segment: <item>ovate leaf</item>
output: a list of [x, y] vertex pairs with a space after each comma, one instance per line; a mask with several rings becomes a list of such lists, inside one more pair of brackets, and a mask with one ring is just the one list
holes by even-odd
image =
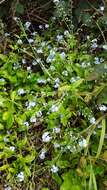
[[14, 117], [13, 114], [8, 111], [7, 111], [5, 112], [4, 112], [3, 116], [3, 120], [6, 121], [7, 126], [6, 126], [9, 130], [12, 126], [14, 121]]

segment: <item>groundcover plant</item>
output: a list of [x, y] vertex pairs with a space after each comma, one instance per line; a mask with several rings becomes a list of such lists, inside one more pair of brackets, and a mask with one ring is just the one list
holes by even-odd
[[106, 127], [107, 109], [107, 64], [106, 60], [107, 56], [107, 46], [105, 42], [102, 45], [103, 50], [96, 52], [96, 49], [99, 45], [96, 38], [93, 38], [94, 35], [90, 34], [83, 43], [79, 41], [72, 29], [54, 28], [52, 23], [39, 25], [40, 33], [31, 30], [32, 24], [28, 21], [24, 24], [18, 17], [14, 18], [20, 30], [20, 34], [16, 34], [13, 41], [10, 34], [6, 33], [6, 38], [9, 43], [9, 50], [8, 54], [0, 54], [0, 175], [0, 188], [6, 190], [83, 190], [103, 190], [107, 189], [107, 135]]

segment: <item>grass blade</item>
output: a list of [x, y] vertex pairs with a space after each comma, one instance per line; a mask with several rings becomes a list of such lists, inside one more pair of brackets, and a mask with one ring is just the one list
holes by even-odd
[[98, 148], [96, 156], [96, 159], [99, 157], [101, 152], [104, 141], [105, 134], [106, 126], [106, 119], [103, 119], [102, 122], [102, 127], [100, 139]]

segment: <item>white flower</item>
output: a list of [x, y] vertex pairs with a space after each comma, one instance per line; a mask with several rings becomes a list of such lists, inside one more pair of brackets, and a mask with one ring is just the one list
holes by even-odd
[[58, 106], [54, 105], [52, 105], [51, 110], [51, 112], [57, 112], [58, 110]]
[[28, 30], [31, 24], [32, 23], [27, 21], [25, 24], [26, 31], [27, 30]]
[[55, 15], [54, 17], [53, 15], [52, 20], [55, 21], [56, 19]]
[[52, 80], [49, 78], [47, 78], [47, 82], [50, 82]]
[[87, 67], [87, 66], [86, 62], [82, 62], [81, 65], [83, 68]]
[[90, 36], [88, 34], [86, 38], [87, 38], [88, 41], [90, 38]]
[[99, 58], [97, 57], [95, 57], [95, 64], [100, 64], [101, 62]]
[[71, 83], [76, 82], [76, 78], [72, 77], [70, 80]]
[[44, 40], [41, 44], [42, 48], [43, 47], [47, 44], [46, 43]]
[[103, 49], [107, 50], [107, 44], [105, 44], [104, 46], [103, 44]]
[[68, 145], [67, 148], [69, 151], [71, 149], [71, 145]]
[[87, 143], [86, 139], [81, 139], [83, 140], [79, 141], [79, 145], [82, 149], [83, 148], [87, 147]]
[[10, 33], [5, 32], [7, 33], [4, 34], [5, 36], [6, 37], [10, 36]]
[[23, 45], [23, 41], [20, 39], [18, 39], [17, 42], [17, 44], [21, 45], [22, 43]]
[[32, 35], [32, 36], [36, 36], [37, 34], [37, 32], [33, 32]]
[[94, 129], [93, 134], [94, 135], [96, 135], [96, 131]]
[[0, 78], [0, 82], [5, 82], [5, 79], [4, 78]]
[[56, 78], [55, 81], [54, 88], [57, 88], [55, 89], [59, 88], [60, 79], [58, 78]]
[[55, 68], [52, 64], [50, 67], [51, 72], [52, 71], [56, 70], [55, 69]]
[[43, 29], [43, 25], [39, 25], [39, 29]]
[[35, 123], [36, 123], [37, 120], [35, 116], [33, 116], [30, 118], [30, 122]]
[[8, 186], [3, 189], [5, 190], [11, 190], [13, 189], [9, 186]]
[[30, 38], [29, 40], [28, 38], [28, 41], [30, 44], [34, 42], [34, 40]]
[[21, 172], [17, 175], [17, 177], [19, 181], [20, 182], [24, 181], [24, 174], [25, 173]]
[[53, 165], [51, 169], [52, 174], [53, 173], [57, 173], [59, 170], [59, 168], [57, 166]]
[[107, 109], [107, 107], [104, 105], [100, 105], [99, 107], [100, 111], [106, 111]]
[[55, 127], [54, 129], [53, 127], [53, 133], [60, 133], [60, 128], [59, 127]]
[[68, 72], [69, 71], [65, 70], [61, 73], [65, 76], [68, 76]]
[[32, 66], [33, 64], [34, 66], [38, 64], [37, 61], [33, 60], [32, 62]]
[[62, 52], [60, 55], [61, 58], [64, 59], [66, 55], [65, 52]]
[[23, 64], [26, 64], [26, 59], [23, 58], [22, 61]]
[[30, 101], [28, 106], [29, 108], [34, 107], [36, 106], [36, 102], [32, 101], [31, 103]]
[[49, 24], [45, 24], [45, 27], [46, 29], [49, 28]]
[[43, 51], [42, 48], [38, 48], [40, 49], [37, 49], [37, 53], [39, 54], [44, 52]]
[[97, 43], [95, 42], [94, 42], [91, 47], [94, 49], [98, 47]]
[[31, 71], [31, 67], [29, 67], [31, 66], [27, 67], [27, 71]]
[[29, 123], [25, 121], [24, 124], [27, 128], [29, 125]]
[[55, 80], [55, 83], [59, 83], [60, 81], [59, 77], [58, 79], [57, 77]]
[[77, 148], [76, 150], [76, 146], [71, 146], [70, 151], [71, 152], [73, 153], [76, 152]]
[[65, 36], [69, 36], [69, 31], [67, 30], [65, 30], [64, 33]]
[[60, 146], [60, 144], [56, 143], [54, 143], [54, 148], [59, 148]]
[[104, 6], [100, 6], [100, 11], [104, 12], [102, 11], [104, 11]]
[[97, 39], [93, 39], [92, 42], [92, 46], [91, 47], [95, 49], [96, 48], [98, 47], [97, 43]]
[[9, 148], [11, 151], [15, 151], [15, 147], [14, 146], [10, 146]]
[[105, 69], [107, 69], [107, 65], [105, 63], [104, 68]]
[[43, 149], [40, 154], [39, 157], [39, 158], [43, 160], [44, 159], [45, 159], [46, 150], [44, 149]]
[[38, 78], [37, 83], [42, 84], [46, 84], [46, 80], [44, 79], [39, 79]]
[[6, 137], [3, 138], [4, 142], [9, 142], [9, 139]]
[[13, 17], [13, 20], [18, 22], [20, 19], [19, 17]]
[[96, 38], [92, 40], [92, 43], [97, 42], [97, 39]]
[[57, 84], [54, 84], [54, 88], [56, 89], [59, 88], [60, 84], [59, 86], [59, 83], [55, 83]]
[[38, 111], [36, 114], [37, 117], [41, 117], [42, 115], [42, 111]]
[[43, 133], [42, 138], [43, 142], [49, 142], [52, 138], [53, 137], [49, 136], [49, 132], [44, 132], [44, 135]]
[[63, 35], [57, 35], [56, 38], [59, 43], [63, 38]]
[[48, 63], [55, 60], [55, 51], [51, 50], [49, 55], [46, 60], [47, 64]]
[[25, 90], [20, 88], [19, 90], [18, 88], [18, 95], [22, 95], [25, 94]]
[[97, 126], [98, 129], [102, 128], [102, 126], [103, 125], [99, 124]]
[[91, 119], [90, 117], [90, 122], [91, 124], [95, 124], [96, 121], [94, 117], [92, 117]]
[[59, 0], [53, 0], [54, 3], [59, 3]]
[[50, 49], [52, 48], [50, 44], [47, 46], [49, 50]]
[[105, 61], [104, 60], [103, 58], [100, 58], [100, 61], [101, 63]]

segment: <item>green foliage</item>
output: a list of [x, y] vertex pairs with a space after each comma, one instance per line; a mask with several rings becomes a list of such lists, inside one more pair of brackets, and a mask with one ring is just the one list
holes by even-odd
[[17, 3], [19, 4], [16, 4], [16, 13], [23, 14], [24, 12], [24, 5], [21, 4], [21, 3]]
[[81, 184], [81, 180], [80, 182], [78, 176], [75, 175], [75, 173], [74, 175], [72, 171], [70, 171], [68, 172], [63, 175], [63, 179], [64, 181], [60, 189], [61, 190], [81, 190], [82, 189]]
[[[11, 186], [13, 190], [17, 188], [28, 189], [32, 190], [38, 188], [38, 184], [40, 185], [39, 189], [44, 190], [55, 189], [65, 190], [100, 189], [101, 186], [103, 190], [107, 181], [105, 176], [107, 155], [106, 152], [107, 147], [106, 136], [107, 100], [106, 95], [107, 77], [106, 48], [99, 52], [95, 52], [96, 39], [93, 39], [93, 33], [82, 43], [77, 37], [73, 30], [67, 30], [54, 28], [51, 22], [49, 26], [45, 26], [41, 35], [37, 32], [33, 34], [29, 27], [24, 24], [18, 18], [17, 23], [20, 27], [20, 34], [14, 36], [14, 42], [10, 37], [6, 37], [10, 44], [8, 54], [4, 54], [0, 53], [0, 136], [0, 161], [1, 183]], [[16, 8], [17, 14], [23, 14], [24, 6], [19, 3]], [[81, 15], [81, 21], [88, 26], [88, 22], [89, 12], [84, 17]], [[67, 17], [67, 12], [64, 16], [59, 14], [59, 19]], [[67, 9], [67, 2], [63, 1], [62, 5]], [[86, 7], [80, 8], [80, 12], [88, 6], [84, 5]], [[103, 47], [103, 43], [97, 46]]]

